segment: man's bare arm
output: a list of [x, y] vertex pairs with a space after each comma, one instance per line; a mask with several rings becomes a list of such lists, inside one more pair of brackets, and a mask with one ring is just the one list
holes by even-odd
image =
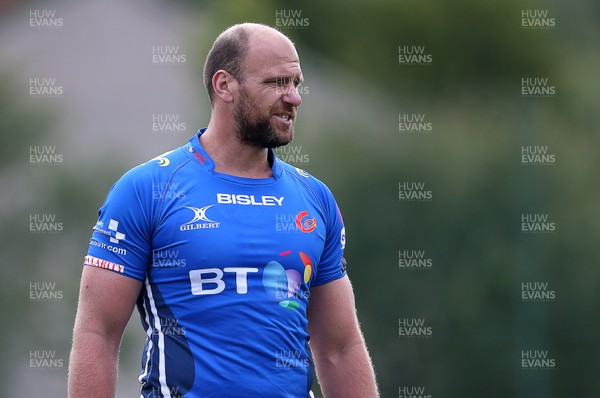
[[78, 306], [73, 335], [73, 343], [70, 357], [68, 381], [68, 398], [114, 398], [116, 386], [118, 354], [122, 336], [142, 286], [142, 282], [107, 270], [89, 266], [84, 266], [82, 273]]
[[311, 337], [311, 348], [313, 352], [319, 381], [325, 398], [374, 398], [379, 397], [374, 371], [356, 315], [354, 296], [348, 276], [338, 280], [312, 288], [308, 314], [309, 323], [308, 327]]

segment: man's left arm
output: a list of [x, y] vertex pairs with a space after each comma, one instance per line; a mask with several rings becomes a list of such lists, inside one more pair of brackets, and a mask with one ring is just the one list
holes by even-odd
[[310, 343], [316, 366], [318, 380], [325, 398], [374, 398], [379, 397], [374, 370], [357, 318], [353, 291], [348, 277], [344, 276], [340, 279], [318, 286], [311, 288], [311, 296], [308, 311], [308, 329], [311, 336]]

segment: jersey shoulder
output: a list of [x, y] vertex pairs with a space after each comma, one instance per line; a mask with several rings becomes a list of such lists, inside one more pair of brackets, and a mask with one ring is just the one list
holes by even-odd
[[149, 181], [168, 181], [181, 167], [190, 162], [190, 158], [185, 153], [184, 148], [180, 147], [173, 150], [166, 152], [132, 168], [125, 173], [121, 178], [122, 182], [132, 183], [140, 187], [152, 187]]
[[321, 198], [326, 200], [333, 199], [333, 195], [330, 190], [326, 184], [303, 169], [289, 164], [284, 162], [280, 160], [282, 166], [285, 174], [286, 172], [290, 177], [295, 179], [299, 181]]

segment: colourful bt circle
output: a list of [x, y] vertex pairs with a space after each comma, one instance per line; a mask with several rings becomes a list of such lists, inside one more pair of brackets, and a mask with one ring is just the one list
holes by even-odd
[[[300, 307], [300, 303], [295, 299], [303, 281], [307, 285], [312, 275], [313, 264], [307, 254], [298, 251], [298, 255], [304, 267], [303, 276], [297, 271], [293, 269], [285, 269], [279, 261], [273, 260], [268, 263], [265, 267], [262, 280], [264, 288], [268, 296], [275, 300], [281, 307], [289, 309], [296, 309]], [[290, 249], [279, 254], [279, 257], [287, 257], [293, 253]]]

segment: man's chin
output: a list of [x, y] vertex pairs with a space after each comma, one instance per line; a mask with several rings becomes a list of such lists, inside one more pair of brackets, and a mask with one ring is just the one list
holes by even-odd
[[277, 135], [278, 138], [276, 142], [273, 146], [275, 148], [285, 146], [289, 144], [293, 141], [294, 135], [294, 130], [287, 132], [284, 133], [278, 132]]
[[246, 129], [238, 129], [237, 135], [241, 142], [247, 145], [259, 148], [277, 148], [291, 143], [294, 137], [294, 131], [293, 126], [282, 128], [273, 124], [263, 123], [265, 124], [259, 124], [246, 126]]

